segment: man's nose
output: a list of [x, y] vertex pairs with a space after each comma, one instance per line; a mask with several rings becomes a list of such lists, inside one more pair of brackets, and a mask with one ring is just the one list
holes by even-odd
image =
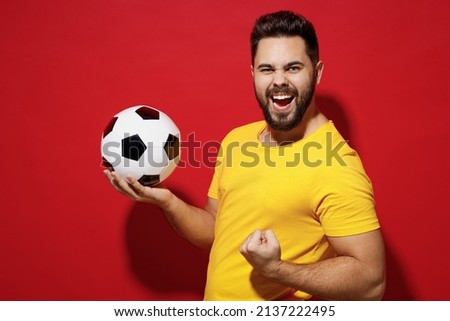
[[275, 70], [273, 84], [280, 87], [288, 85], [288, 81], [284, 71], [282, 70], [277, 70], [276, 72]]

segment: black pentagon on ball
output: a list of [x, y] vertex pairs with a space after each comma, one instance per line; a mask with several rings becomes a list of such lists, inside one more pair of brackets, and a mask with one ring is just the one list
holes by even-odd
[[119, 117], [113, 117], [108, 123], [105, 129], [104, 128], [103, 137], [104, 139], [113, 129], [116, 122], [118, 118]]
[[141, 156], [143, 155], [147, 148], [145, 144], [139, 136], [140, 135], [134, 134], [136, 135], [129, 136], [122, 139], [122, 156], [125, 158], [131, 159], [137, 161], [138, 161]]
[[173, 160], [175, 158], [179, 156], [180, 146], [179, 138], [178, 137], [171, 134], [169, 134], [165, 144], [164, 147], [164, 149], [169, 158], [169, 160]]
[[144, 175], [137, 181], [140, 183], [145, 186], [152, 186], [157, 184], [160, 182], [160, 178], [159, 175]]
[[111, 163], [107, 161], [104, 157], [102, 157], [102, 161], [101, 166], [109, 169], [112, 171], [114, 171], [114, 169]]
[[157, 120], [160, 118], [160, 114], [158, 110], [152, 108], [150, 107], [144, 106], [139, 108], [134, 112], [137, 114], [143, 119], [146, 120], [150, 119], [151, 120]]

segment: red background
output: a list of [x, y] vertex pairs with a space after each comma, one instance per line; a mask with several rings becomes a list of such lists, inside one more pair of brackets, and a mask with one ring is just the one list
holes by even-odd
[[[249, 34], [254, 21], [261, 13], [281, 9], [290, 9], [304, 14], [315, 23], [321, 46], [321, 57], [326, 66], [318, 92], [318, 103], [360, 154], [374, 185], [378, 211], [387, 246], [387, 283], [386, 300], [450, 300], [450, 283], [448, 186], [449, 176], [448, 154], [449, 62], [449, 2], [445, 0], [295, 1], [157, 1], [141, 0], [65, 1], [47, 0], [35, 1], [17, 0], [0, 3], [0, 94], [1, 172], [2, 186], [0, 210], [0, 300], [196, 300], [202, 297], [208, 255], [176, 236], [157, 208], [133, 202], [118, 194], [104, 179], [100, 166], [100, 136], [105, 125], [115, 112], [137, 104], [149, 104], [168, 113], [181, 129], [183, 139], [192, 132], [201, 143], [220, 139], [233, 127], [262, 118], [254, 98], [250, 71]], [[202, 166], [177, 169], [167, 183], [174, 191], [195, 205], [203, 206], [213, 168]]]

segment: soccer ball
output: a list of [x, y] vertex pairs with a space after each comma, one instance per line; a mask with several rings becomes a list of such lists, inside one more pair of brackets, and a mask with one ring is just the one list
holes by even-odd
[[101, 143], [102, 165], [119, 173], [122, 177], [131, 176], [146, 186], [153, 186], [163, 181], [170, 176], [175, 169], [180, 159], [180, 131], [172, 120], [163, 112], [147, 105], [139, 105], [127, 108], [117, 114], [110, 120], [103, 133]]

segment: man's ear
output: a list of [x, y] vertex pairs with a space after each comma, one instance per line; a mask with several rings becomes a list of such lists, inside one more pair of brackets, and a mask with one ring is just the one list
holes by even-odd
[[254, 76], [254, 70], [253, 65], [250, 65], [251, 71], [252, 76]]
[[320, 82], [322, 75], [324, 67], [324, 63], [321, 61], [319, 61], [316, 66], [315, 71], [316, 80], [316, 84], [317, 86]]

